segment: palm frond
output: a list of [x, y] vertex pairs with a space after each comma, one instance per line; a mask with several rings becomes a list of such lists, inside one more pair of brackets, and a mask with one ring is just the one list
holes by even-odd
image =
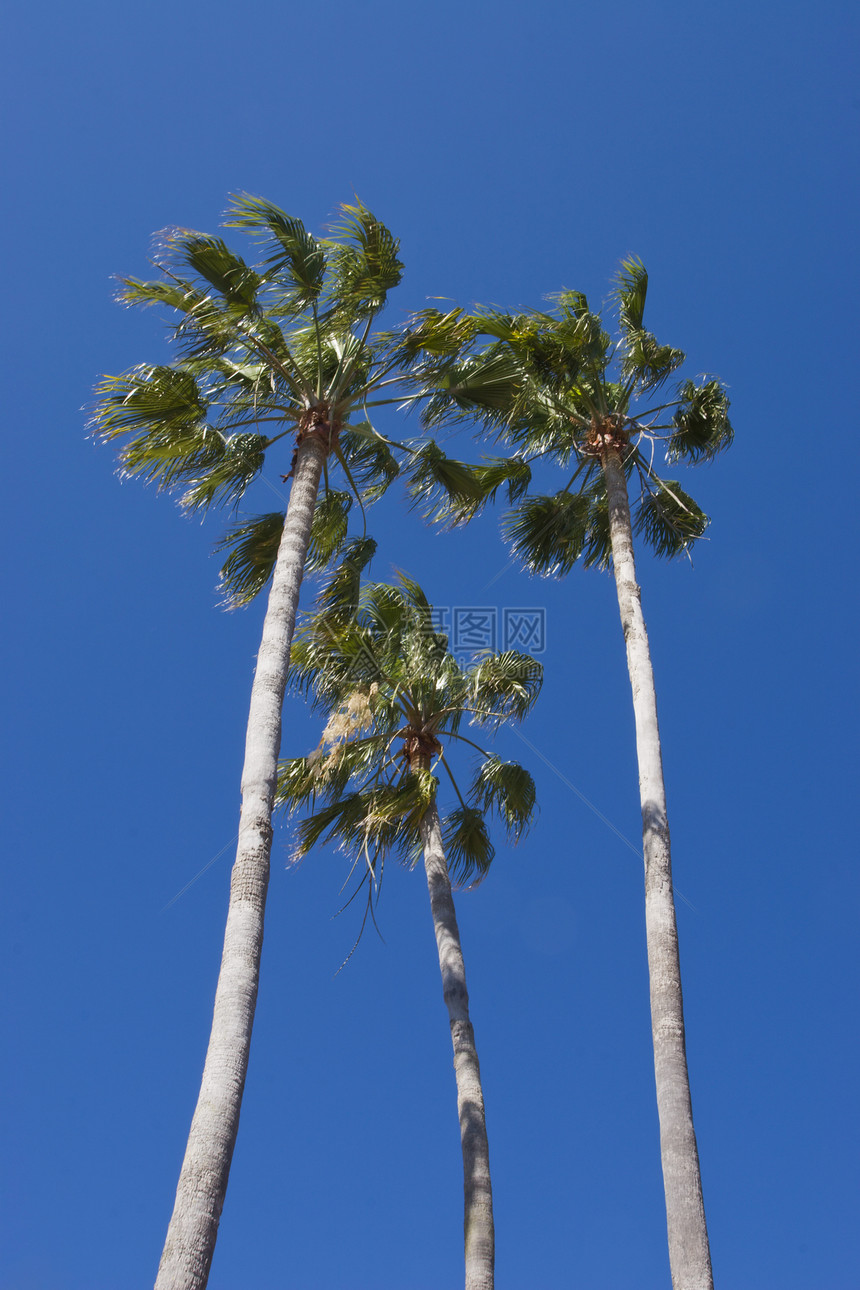
[[556, 304], [561, 315], [567, 319], [574, 322], [591, 312], [586, 295], [578, 291], [567, 289], [563, 289], [557, 293], [550, 294], [548, 298]]
[[443, 847], [452, 883], [457, 886], [477, 886], [487, 875], [495, 853], [482, 812], [478, 809], [467, 805], [458, 807], [448, 814], [442, 822]]
[[504, 762], [495, 755], [482, 760], [475, 777], [471, 795], [481, 812], [494, 811], [503, 822], [508, 833], [514, 841], [518, 841], [531, 822], [535, 806], [536, 794], [534, 780], [527, 770], [515, 762]]
[[276, 790], [274, 800], [276, 805], [285, 808], [290, 814], [312, 803], [321, 787], [321, 766], [322, 756], [313, 756], [279, 760]]
[[352, 498], [348, 492], [327, 489], [317, 500], [312, 523], [310, 540], [307, 556], [307, 569], [312, 570], [325, 568], [331, 560], [342, 548], [347, 534]]
[[582, 557], [584, 568], [596, 567], [600, 569], [608, 569], [612, 562], [612, 548], [608, 501], [602, 481], [598, 480], [593, 486], [582, 491], [588, 503], [588, 516], [585, 542]]
[[373, 429], [369, 423], [364, 422], [351, 425], [343, 429], [340, 436], [340, 450], [351, 474], [360, 489], [364, 503], [376, 501], [387, 489], [400, 472], [400, 467], [388, 444]]
[[357, 613], [361, 595], [361, 576], [375, 555], [377, 544], [373, 538], [366, 537], [353, 541], [344, 549], [340, 562], [318, 595], [318, 604], [322, 615], [331, 620], [346, 622]]
[[217, 430], [204, 424], [183, 429], [153, 429], [125, 444], [118, 455], [122, 477], [138, 477], [145, 483], [154, 483], [161, 490], [170, 491], [206, 476], [209, 471], [216, 470], [225, 453], [225, 437]]
[[336, 315], [346, 315], [353, 318], [380, 311], [384, 306], [388, 292], [401, 281], [403, 266], [398, 257], [399, 240], [358, 200], [356, 205], [341, 206], [342, 218], [333, 230], [345, 241], [325, 243], [329, 251], [332, 278], [329, 294], [331, 311]]
[[628, 332], [625, 338], [624, 347], [625, 351], [622, 367], [625, 378], [633, 377], [642, 392], [657, 389], [682, 365], [686, 357], [683, 351], [659, 344], [651, 333], [642, 330]]
[[119, 456], [121, 472], [127, 476], [137, 476], [166, 490], [197, 480], [211, 470], [217, 470], [226, 452], [227, 441], [222, 433], [204, 422], [208, 407], [193, 374], [184, 369], [142, 365], [121, 376], [105, 376], [97, 389], [98, 400], [90, 424], [93, 432], [103, 439], [111, 440], [138, 430], [142, 431], [122, 446]]
[[242, 229], [263, 242], [266, 270], [265, 279], [286, 279], [295, 293], [294, 302], [296, 307], [307, 306], [319, 298], [323, 288], [327, 262], [324, 246], [311, 235], [300, 220], [290, 216], [272, 203], [246, 193], [233, 195], [225, 226]]
[[110, 440], [142, 427], [154, 427], [173, 430], [197, 429], [206, 418], [208, 405], [192, 372], [180, 367], [156, 366], [141, 364], [118, 376], [105, 375], [96, 389], [97, 401], [90, 424], [93, 432], [103, 439]]
[[421, 412], [422, 422], [428, 426], [437, 425], [471, 416], [492, 426], [502, 424], [507, 414], [517, 407], [523, 376], [520, 365], [512, 354], [501, 349], [491, 350], [483, 356], [451, 361], [429, 368], [423, 375], [422, 393], [427, 397]]
[[591, 518], [591, 504], [588, 496], [563, 490], [553, 496], [537, 495], [529, 497], [505, 515], [502, 521], [502, 532], [514, 552], [532, 572], [559, 577], [568, 573], [582, 556], [589, 538], [589, 522]]
[[675, 480], [650, 480], [652, 486], [644, 489], [636, 510], [635, 529], [660, 557], [673, 557], [689, 549], [696, 539], [700, 538], [707, 527], [709, 520], [691, 497], [684, 492]]
[[316, 844], [347, 840], [352, 837], [364, 818], [366, 811], [366, 801], [360, 792], [352, 792], [323, 805], [299, 823], [297, 831], [297, 856], [305, 856]]
[[595, 340], [600, 341], [602, 333], [599, 319], [586, 313], [568, 311], [559, 318], [537, 311], [514, 316], [489, 311], [479, 314], [481, 332], [495, 337], [500, 344], [494, 348], [515, 357], [522, 379], [558, 392], [567, 391], [577, 380], [585, 366], [603, 358], [603, 346], [599, 344], [595, 350]]
[[615, 281], [615, 292], [619, 307], [619, 321], [624, 333], [637, 332], [643, 330], [643, 321], [648, 282], [648, 274], [640, 259], [631, 257], [621, 262]]
[[228, 608], [237, 608], [250, 603], [269, 582], [274, 568], [283, 530], [284, 514], [279, 512], [265, 514], [232, 527], [217, 543], [216, 550], [226, 550], [230, 552], [220, 572], [220, 588], [224, 594], [223, 605]]
[[206, 296], [189, 282], [180, 279], [145, 281], [131, 277], [127, 278], [120, 277], [117, 298], [122, 304], [148, 306], [156, 304], [165, 304], [183, 314], [192, 313], [202, 305]]
[[191, 269], [220, 294], [227, 305], [241, 313], [251, 310], [256, 306], [257, 290], [261, 282], [260, 276], [220, 238], [188, 230], [174, 229], [167, 233], [166, 242], [174, 258]]
[[538, 697], [543, 681], [543, 666], [529, 655], [510, 650], [488, 655], [467, 672], [469, 707], [474, 722], [497, 727], [503, 719], [522, 720], [528, 713]]
[[710, 460], [730, 445], [733, 439], [733, 429], [728, 417], [729, 401], [724, 388], [719, 381], [712, 379], [699, 386], [690, 381], [683, 382], [679, 390], [680, 404], [673, 417], [675, 428], [668, 443], [667, 456], [670, 461], [685, 459], [693, 463], [703, 459]]
[[248, 433], [237, 433], [228, 438], [217, 461], [204, 471], [200, 472], [180, 499], [181, 506], [189, 512], [207, 508], [214, 503], [233, 504], [239, 500], [249, 485], [263, 467], [267, 442], [266, 438], [258, 434]]
[[460, 509], [479, 505], [482, 499], [482, 486], [470, 465], [447, 457], [434, 441], [429, 441], [411, 460], [406, 472], [410, 491], [415, 503], [421, 505], [426, 516], [438, 519], [449, 517]]
[[458, 307], [445, 313], [432, 308], [414, 314], [398, 331], [387, 334], [385, 338], [388, 352], [400, 368], [410, 368], [428, 360], [450, 359], [463, 352], [472, 341], [476, 333], [476, 321]]

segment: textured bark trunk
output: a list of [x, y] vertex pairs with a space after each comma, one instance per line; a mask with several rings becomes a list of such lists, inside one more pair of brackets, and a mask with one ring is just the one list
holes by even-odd
[[676, 916], [673, 894], [670, 845], [653, 670], [634, 562], [631, 521], [626, 478], [618, 452], [609, 448], [602, 457], [607, 488], [614, 571], [633, 699], [642, 814], [645, 870], [646, 926], [654, 1057], [669, 1248], [673, 1290], [712, 1290], [713, 1280], [688, 1077]]
[[155, 1284], [157, 1290], [202, 1290], [207, 1285], [238, 1127], [257, 995], [272, 834], [271, 816], [280, 746], [282, 706], [303, 571], [325, 450], [317, 438], [309, 436], [299, 447], [284, 529], [274, 572], [251, 695], [242, 781], [242, 797], [237, 854], [232, 874], [229, 907], [211, 1031], [201, 1086], [178, 1184], [176, 1199]]
[[494, 1228], [488, 1142], [479, 1064], [469, 1012], [464, 964], [449, 874], [443, 848], [439, 816], [435, 800], [421, 819], [421, 833], [428, 886], [443, 985], [443, 996], [448, 1010], [453, 1045], [464, 1174], [465, 1290], [494, 1290]]

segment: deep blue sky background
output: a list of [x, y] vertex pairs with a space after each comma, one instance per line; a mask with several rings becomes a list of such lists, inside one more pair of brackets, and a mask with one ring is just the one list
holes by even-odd
[[[846, 1290], [857, 1283], [855, 1026], [857, 621], [853, 379], [857, 339], [857, 16], [849, 3], [531, 4], [345, 5], [153, 3], [15, 5], [4, 44], [4, 389], [6, 510], [7, 864], [3, 904], [4, 1175], [2, 1290], [115, 1290], [152, 1285], [202, 1065], [226, 907], [246, 709], [263, 605], [229, 616], [215, 608], [217, 519], [201, 527], [134, 483], [119, 486], [110, 452], [85, 439], [83, 407], [98, 376], [167, 354], [155, 314], [122, 312], [111, 300], [111, 273], [146, 273], [150, 233], [171, 223], [215, 231], [230, 191], [261, 193], [320, 230], [354, 190], [400, 237], [408, 274], [392, 300], [392, 321], [437, 296], [526, 307], [565, 284], [602, 300], [621, 256], [636, 253], [651, 271], [649, 321], [659, 337], [688, 350], [691, 372], [717, 372], [731, 385], [736, 446], [688, 482], [714, 522], [691, 567], [640, 562], [657, 675], [673, 836], [693, 1091], [717, 1284], [727, 1290]], [[530, 580], [508, 564], [494, 514], [465, 535], [434, 537], [393, 498], [371, 521], [381, 547], [374, 574], [407, 566], [438, 604], [546, 607], [546, 690], [526, 733], [546, 762], [508, 735], [502, 747], [534, 768], [542, 809], [537, 828], [459, 907], [487, 1099], [497, 1209], [499, 1289], [659, 1290], [669, 1285], [650, 1046], [632, 716], [613, 587], [607, 575], [577, 571], [562, 584]], [[449, 1043], [423, 876], [390, 870], [380, 909], [384, 946], [371, 934], [337, 977], [358, 925], [353, 910], [332, 921], [345, 866], [331, 854], [288, 869], [288, 830], [276, 838], [259, 1010], [240, 1136], [210, 1285], [213, 1290], [436, 1290], [461, 1283], [461, 1172]], [[308, 752], [319, 730], [295, 698], [287, 705], [284, 753]], [[629, 849], [550, 768], [554, 767], [635, 845]], [[271, 510], [272, 495], [260, 484], [247, 509]], [[224, 853], [179, 899], [169, 903], [222, 848]]]

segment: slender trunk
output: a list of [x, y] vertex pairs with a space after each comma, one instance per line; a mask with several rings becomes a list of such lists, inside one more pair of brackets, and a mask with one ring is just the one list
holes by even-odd
[[443, 996], [448, 1010], [453, 1045], [464, 1174], [465, 1290], [494, 1290], [494, 1229], [488, 1143], [479, 1064], [469, 1012], [465, 970], [450, 880], [442, 843], [440, 820], [434, 799], [420, 823], [426, 872], [443, 986]]
[[673, 894], [670, 844], [653, 671], [634, 562], [630, 511], [625, 473], [618, 452], [609, 448], [602, 456], [607, 489], [614, 570], [633, 698], [643, 826], [647, 941], [654, 1057], [670, 1261], [673, 1290], [712, 1290], [713, 1280], [688, 1077], [676, 916]]
[[271, 818], [281, 734], [281, 713], [301, 582], [325, 451], [318, 438], [308, 437], [299, 447], [285, 524], [274, 572], [251, 695], [242, 780], [242, 797], [237, 854], [232, 873], [230, 899], [211, 1031], [200, 1091], [180, 1175], [175, 1202], [156, 1281], [156, 1290], [202, 1290], [207, 1284], [239, 1121], [257, 995], [272, 834]]

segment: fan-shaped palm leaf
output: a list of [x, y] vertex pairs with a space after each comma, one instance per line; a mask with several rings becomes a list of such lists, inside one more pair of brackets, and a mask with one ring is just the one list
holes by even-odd
[[218, 542], [216, 549], [230, 552], [221, 569], [219, 585], [224, 594], [224, 603], [231, 608], [237, 608], [247, 604], [268, 584], [273, 572], [284, 527], [284, 513], [276, 512], [256, 517], [252, 520], [234, 525]]
[[691, 381], [684, 382], [679, 389], [680, 402], [673, 416], [674, 430], [669, 439], [667, 454], [670, 461], [685, 459], [694, 463], [701, 459], [710, 459], [732, 444], [733, 430], [728, 415], [729, 400], [724, 389], [717, 380], [711, 380], [698, 387]]

